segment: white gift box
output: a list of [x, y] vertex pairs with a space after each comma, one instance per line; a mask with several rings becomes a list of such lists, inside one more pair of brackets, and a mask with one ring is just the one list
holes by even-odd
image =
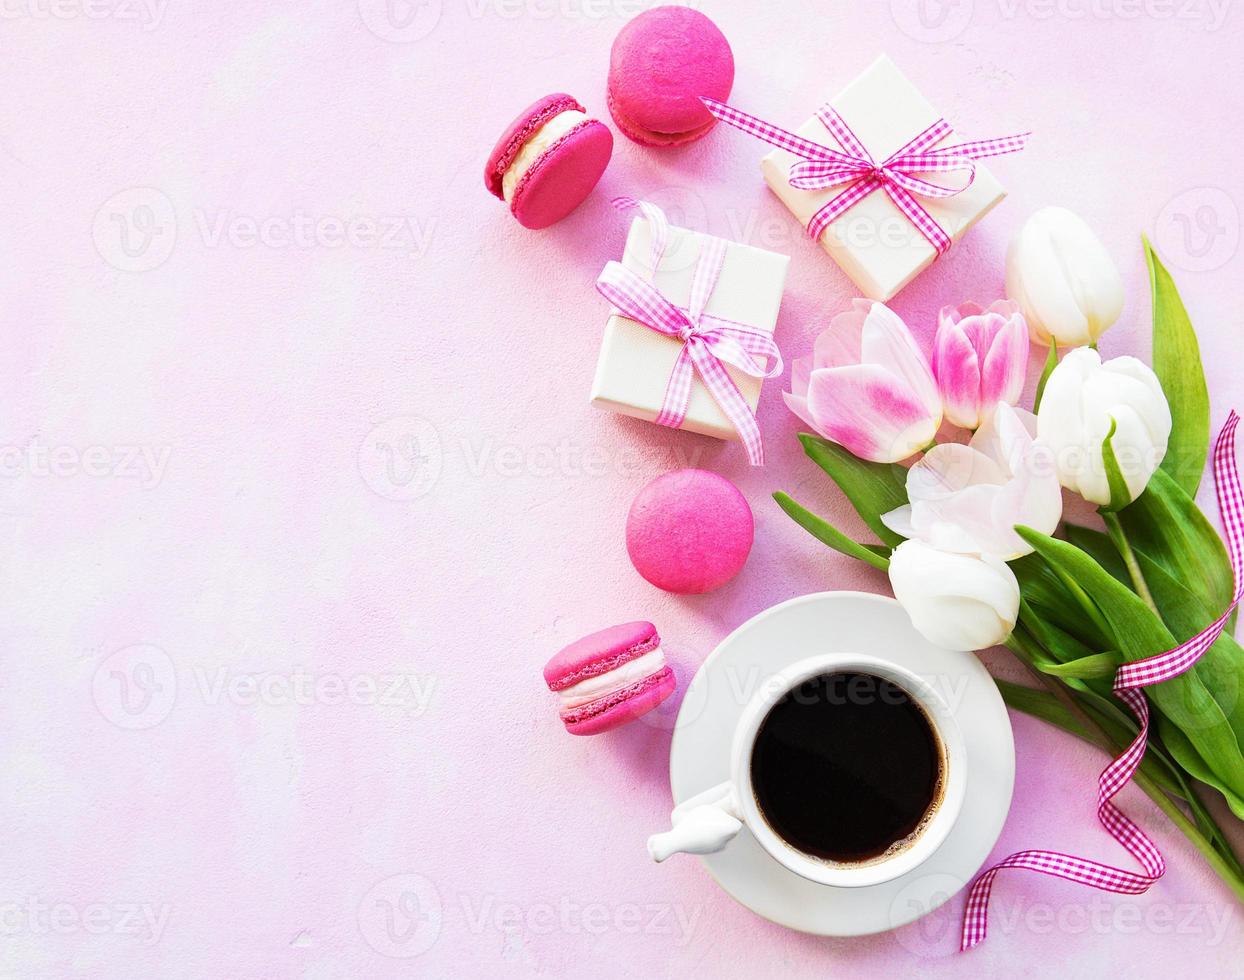
[[[823, 231], [819, 242], [868, 299], [889, 300], [937, 258], [937, 250], [881, 188], [877, 189], [838, 217]], [[942, 117], [920, 93], [889, 58], [883, 55], [830, 102], [877, 162], [886, 159]], [[917, 197], [918, 202], [955, 242], [1006, 195], [1003, 187], [982, 163], [977, 160], [974, 181], [964, 192], [945, 198]], [[822, 190], [798, 190], [788, 183], [789, 170], [800, 158], [784, 150], [775, 150], [763, 158], [761, 166], [765, 182], [805, 227], [820, 209], [844, 190], [846, 184]], [[794, 131], [800, 136], [835, 150], [844, 149], [815, 115]], [[930, 177], [949, 186], [960, 186], [965, 176], [955, 173]], [[962, 141], [953, 133], [929, 149]]]
[[[590, 397], [593, 406], [653, 422], [661, 412], [668, 381], [684, 344], [679, 338], [668, 336], [616, 312], [607, 320]], [[739, 243], [727, 242], [720, 274], [703, 312], [739, 323], [771, 335], [775, 328], [790, 257]], [[703, 234], [670, 225], [667, 250], [654, 276], [650, 267], [650, 231], [648, 221], [636, 216], [631, 225], [620, 264], [649, 281], [675, 305], [687, 308]], [[728, 440], [740, 436], [696, 373], [682, 429]], [[754, 415], [763, 382], [726, 363], [725, 368]]]

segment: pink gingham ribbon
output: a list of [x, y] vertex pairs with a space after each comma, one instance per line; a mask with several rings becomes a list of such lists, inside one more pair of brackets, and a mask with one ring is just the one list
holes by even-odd
[[[1022, 151], [1031, 133], [1023, 133], [935, 148], [952, 131], [945, 119], [940, 119], [878, 164], [860, 139], [836, 110], [826, 103], [815, 114], [842, 147], [842, 151], [831, 149], [715, 100], [701, 98], [708, 110], [719, 120], [802, 158], [789, 170], [788, 183], [800, 190], [819, 190], [846, 184], [846, 188], [822, 207], [807, 224], [807, 234], [816, 242], [831, 223], [878, 188], [883, 190], [941, 255], [951, 247], [951, 237], [915, 198], [952, 198], [967, 189], [976, 178], [975, 160]], [[961, 186], [947, 186], [924, 179], [918, 174], [947, 173], [966, 170], [966, 179]]]
[[1165, 873], [1165, 860], [1149, 837], [1111, 802], [1139, 767], [1145, 752], [1149, 718], [1148, 704], [1141, 688], [1176, 677], [1191, 668], [1222, 633], [1230, 615], [1244, 596], [1244, 497], [1235, 460], [1235, 431], [1240, 418], [1233, 410], [1219, 435], [1214, 449], [1214, 470], [1217, 494], [1233, 568], [1235, 587], [1233, 599], [1221, 616], [1190, 639], [1166, 653], [1122, 665], [1116, 674], [1113, 692], [1130, 707], [1140, 723], [1136, 740], [1100, 774], [1097, 811], [1100, 822], [1141, 865], [1145, 873], [1136, 873], [1059, 852], [1032, 849], [1014, 853], [979, 876], [972, 887], [966, 904], [960, 950], [970, 949], [986, 937], [988, 903], [994, 880], [1000, 871], [1012, 868], [1033, 870], [1120, 894], [1142, 894]]
[[[679, 338], [684, 342], [666, 387], [662, 408], [654, 422], [675, 429], [682, 425], [687, 411], [694, 375], [698, 371], [706, 387], [740, 435], [752, 465], [762, 465], [764, 460], [760, 431], [754, 415], [723, 365], [728, 364], [753, 377], [770, 378], [783, 372], [781, 355], [771, 335], [755, 328], [704, 312], [717, 282], [728, 243], [719, 238], [702, 235], [687, 308], [677, 306], [648, 281], [616, 261], [608, 262], [597, 281], [597, 289], [622, 314], [664, 335]], [[611, 203], [620, 211], [638, 210], [648, 222], [651, 240], [650, 275], [655, 275], [669, 243], [669, 224], [663, 212], [654, 204], [620, 196]]]

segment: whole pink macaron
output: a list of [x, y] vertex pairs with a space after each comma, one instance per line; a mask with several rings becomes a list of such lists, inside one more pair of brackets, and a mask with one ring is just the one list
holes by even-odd
[[722, 32], [707, 16], [687, 6], [660, 6], [644, 12], [626, 24], [616, 38], [612, 47], [608, 83], [608, 104], [613, 120], [625, 135], [639, 144], [651, 146], [679, 145], [693, 141], [706, 134], [716, 121], [700, 101], [702, 95], [724, 102], [728, 97], [734, 80], [734, 61], [731, 48]]
[[574, 210], [590, 193], [607, 167], [612, 153], [613, 137], [607, 126], [587, 114], [583, 106], [568, 94], [556, 93], [538, 100], [520, 114], [506, 129], [489, 156], [484, 173], [486, 188], [509, 205], [514, 217], [527, 228], [540, 229], [556, 223]]
[[642, 577], [657, 587], [673, 593], [694, 594], [710, 592], [731, 580], [744, 566], [754, 538], [754, 520], [749, 504], [734, 484], [720, 475], [700, 469], [685, 469], [662, 475], [647, 485], [634, 499], [626, 523], [626, 545], [630, 560]]
[[593, 735], [613, 729], [655, 708], [675, 691], [676, 680], [661, 651], [659, 635], [651, 622], [637, 621], [616, 626], [588, 635], [564, 648], [548, 662], [543, 672], [548, 688], [559, 696], [560, 716], [567, 731], [575, 735]]

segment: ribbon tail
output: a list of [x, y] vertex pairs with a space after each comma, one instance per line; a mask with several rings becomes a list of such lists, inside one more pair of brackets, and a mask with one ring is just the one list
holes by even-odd
[[883, 186], [892, 201], [912, 222], [920, 232], [933, 246], [940, 256], [950, 249], [952, 241], [949, 235], [916, 199], [909, 191], [893, 182], [886, 182]]
[[763, 465], [764, 457], [762, 440], [758, 424], [752, 411], [723, 365], [700, 339], [693, 337], [684, 349], [689, 352], [707, 388], [740, 436], [748, 455], [749, 461], [753, 466]]
[[681, 350], [669, 377], [661, 409], [654, 421], [658, 425], [676, 429], [681, 427], [685, 418], [689, 402], [694, 371], [690, 342]]
[[838, 162], [850, 162], [849, 158], [829, 148], [774, 125], [762, 119], [710, 98], [701, 97], [701, 101], [712, 115], [718, 120], [780, 149], [785, 150], [806, 160], [826, 160]]
[[1144, 894], [1166, 871], [1165, 860], [1151, 839], [1111, 802], [1138, 770], [1146, 749], [1149, 724], [1149, 708], [1142, 688], [1176, 677], [1190, 669], [1221, 634], [1230, 615], [1244, 597], [1244, 496], [1236, 463], [1235, 434], [1239, 418], [1233, 410], [1219, 435], [1214, 447], [1214, 472], [1217, 493], [1231, 559], [1235, 586], [1232, 601], [1220, 617], [1189, 640], [1164, 653], [1122, 665], [1116, 674], [1113, 691], [1135, 713], [1139, 728], [1136, 738], [1099, 776], [1097, 816], [1101, 824], [1140, 864], [1144, 873], [1131, 872], [1060, 852], [1037, 850], [1015, 852], [980, 875], [973, 884], [965, 907], [960, 950], [972, 948], [987, 937], [988, 904], [994, 880], [1000, 871], [1013, 868], [1030, 870], [1121, 894]]

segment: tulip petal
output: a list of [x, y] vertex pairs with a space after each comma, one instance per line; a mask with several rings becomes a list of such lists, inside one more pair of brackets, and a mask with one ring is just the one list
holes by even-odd
[[933, 447], [908, 473], [907, 488], [910, 501], [928, 501], [941, 499], [971, 486], [983, 484], [1001, 485], [1009, 476], [994, 460], [970, 446], [954, 443], [946, 443]]
[[980, 401], [983, 415], [990, 414], [999, 403], [1016, 404], [1022, 392], [1026, 376], [1029, 354], [1029, 339], [1026, 324], [1020, 315], [1004, 320], [994, 314], [990, 318], [997, 326], [984, 357], [980, 378]]
[[873, 305], [872, 301], [855, 298], [850, 309], [833, 317], [828, 328], [819, 335], [814, 343], [813, 356], [813, 368], [839, 367], [861, 362], [861, 341], [863, 325]]
[[957, 322], [952, 322], [944, 311], [935, 337], [932, 362], [933, 370], [946, 417], [955, 425], [974, 429], [979, 423], [979, 413], [981, 378], [978, 354]]
[[940, 423], [942, 407], [936, 384], [927, 360], [906, 325], [892, 310], [880, 303], [873, 303], [862, 327], [860, 359], [862, 363], [880, 365], [902, 380], [930, 415], [936, 415]]
[[912, 505], [903, 505], [895, 509], [880, 515], [880, 519], [885, 526], [904, 538], [914, 538], [918, 536], [912, 521]]
[[806, 356], [797, 358], [792, 361], [791, 382], [791, 392], [801, 397], [806, 397], [813, 365], [812, 358]]
[[874, 363], [813, 370], [806, 399], [811, 422], [818, 431], [863, 459], [881, 462], [897, 462], [913, 454], [934, 438], [939, 420], [930, 417], [925, 407], [917, 401], [904, 383], [892, 373]]
[[820, 434], [816, 423], [812, 417], [806, 397], [787, 392], [782, 392], [782, 397], [788, 409], [812, 429]]
[[1047, 448], [1034, 442], [1029, 428], [1036, 420], [1004, 403], [977, 432], [969, 445], [949, 444], [937, 445], [909, 470], [906, 484], [910, 513], [894, 513], [894, 520], [906, 522], [903, 536], [930, 544], [943, 551], [998, 557], [1008, 561], [1032, 550], [1014, 531], [1015, 524], [1025, 524], [1049, 533], [1056, 527], [1062, 511], [1061, 489]]

